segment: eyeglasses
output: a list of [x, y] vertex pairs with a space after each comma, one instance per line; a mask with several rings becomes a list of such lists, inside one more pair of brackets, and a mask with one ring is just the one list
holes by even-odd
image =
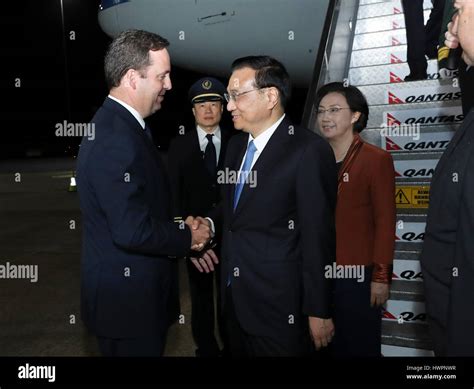
[[335, 107], [331, 107], [333, 108], [324, 109], [320, 109], [320, 107], [317, 111], [317, 115], [320, 116], [324, 115], [327, 111], [330, 116], [338, 114], [341, 110], [346, 109], [352, 109], [348, 107], [347, 108]]
[[237, 98], [248, 93], [262, 89], [265, 89], [263, 88], [255, 88], [257, 89], [252, 89], [244, 92], [238, 93], [233, 92], [229, 93], [224, 93], [224, 97], [227, 102], [230, 102], [232, 99], [234, 102], [237, 101]]

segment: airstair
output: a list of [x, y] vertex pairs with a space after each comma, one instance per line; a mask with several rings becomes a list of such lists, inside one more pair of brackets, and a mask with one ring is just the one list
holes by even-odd
[[[383, 313], [382, 340], [382, 355], [387, 356], [428, 356], [433, 354], [427, 328], [423, 289], [423, 278], [419, 262], [419, 257], [423, 242], [429, 196], [429, 186], [436, 164], [462, 120], [461, 96], [455, 73], [445, 80], [440, 78], [436, 60], [428, 60], [428, 80], [412, 82], [403, 82], [404, 77], [410, 73], [406, 59], [406, 37], [403, 10], [400, 0], [343, 0], [332, 3], [332, 17], [325, 27], [327, 36], [327, 46], [321, 49], [316, 68], [320, 73], [314, 78], [306, 106], [304, 120], [309, 127], [316, 129], [315, 108], [311, 105], [318, 87], [331, 81], [345, 81], [359, 88], [367, 98], [370, 108], [368, 127], [361, 134], [365, 140], [390, 152], [393, 156], [396, 174], [396, 189], [394, 196], [397, 207], [397, 221], [393, 278], [390, 298]], [[425, 24], [429, 17], [431, 1], [424, 0]], [[340, 65], [344, 50], [346, 66], [342, 69]]]

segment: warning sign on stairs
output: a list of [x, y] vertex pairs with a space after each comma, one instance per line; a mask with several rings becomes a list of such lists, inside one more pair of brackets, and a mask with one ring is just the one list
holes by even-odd
[[429, 204], [429, 186], [397, 186], [395, 192], [395, 200], [397, 208], [428, 208]]

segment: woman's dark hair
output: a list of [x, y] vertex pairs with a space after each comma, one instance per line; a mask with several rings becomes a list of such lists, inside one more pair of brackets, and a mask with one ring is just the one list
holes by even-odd
[[369, 115], [369, 108], [365, 97], [359, 89], [350, 85], [346, 86], [341, 82], [332, 82], [321, 87], [318, 91], [316, 97], [315, 107], [318, 108], [322, 99], [330, 93], [339, 93], [345, 97], [349, 107], [354, 112], [360, 112], [360, 118], [354, 123], [353, 130], [359, 133], [366, 128]]

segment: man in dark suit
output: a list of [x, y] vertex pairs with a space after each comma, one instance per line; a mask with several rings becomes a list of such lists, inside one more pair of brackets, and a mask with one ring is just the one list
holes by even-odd
[[427, 78], [427, 61], [425, 55], [429, 58], [437, 58], [437, 46], [440, 33], [444, 10], [446, 0], [432, 0], [433, 7], [428, 21], [425, 27], [424, 19], [423, 0], [402, 0], [405, 21], [407, 41], [407, 60], [410, 70], [410, 74], [405, 77], [405, 81], [413, 81], [422, 80]]
[[[424, 279], [427, 316], [436, 356], [474, 356], [474, 241], [472, 237], [474, 228], [474, 109], [471, 108], [462, 125], [456, 132], [438, 164], [431, 183], [430, 200], [423, 250], [420, 258]], [[463, 51], [463, 60], [469, 65], [474, 65], [474, 39], [472, 33], [474, 29], [474, 1], [455, 0], [454, 5], [458, 10], [446, 34], [446, 46], [453, 50], [461, 44]]]
[[166, 92], [171, 89], [169, 54], [166, 49], [168, 41], [157, 35], [144, 31], [130, 30], [122, 33], [111, 43], [105, 58], [105, 75], [111, 92], [92, 120], [95, 132], [95, 139], [84, 138], [81, 144], [77, 168], [78, 188], [83, 221], [81, 312], [87, 329], [97, 336], [100, 350], [104, 356], [162, 356], [169, 319], [167, 315], [170, 292], [173, 275], [172, 257], [182, 257], [192, 248], [203, 247], [210, 235], [209, 230], [172, 222], [166, 172], [151, 140], [151, 135], [143, 120], [160, 108]]
[[[205, 215], [219, 203], [220, 199], [217, 181], [217, 171], [222, 168], [228, 140], [231, 132], [219, 126], [222, 117], [225, 86], [218, 80], [211, 77], [206, 77], [194, 82], [189, 91], [189, 96], [195, 121], [195, 128], [183, 135], [179, 135], [171, 142], [168, 154], [168, 161], [173, 199], [173, 209], [175, 218], [181, 219], [187, 215]], [[192, 309], [191, 321], [193, 337], [197, 347], [196, 356], [217, 356], [221, 354], [214, 332], [215, 311], [214, 306], [214, 279], [216, 279], [218, 292], [220, 285], [220, 272], [212, 273], [199, 272], [189, 259], [186, 262], [188, 271]], [[218, 322], [221, 339], [225, 342], [225, 336], [220, 313], [218, 315]], [[218, 307], [220, 302], [220, 292], [217, 296]], [[218, 253], [219, 246], [214, 249]]]
[[[226, 97], [235, 128], [244, 131], [230, 139], [223, 171], [219, 172], [224, 183], [222, 190], [223, 199], [219, 207], [209, 215], [217, 230], [221, 230], [223, 234], [221, 257], [222, 294], [226, 296], [224, 308], [232, 356], [300, 356], [310, 352], [310, 335], [317, 347], [326, 346], [333, 336], [333, 326], [330, 309], [330, 283], [325, 277], [325, 266], [335, 260], [334, 214], [337, 186], [335, 157], [328, 143], [319, 136], [290, 122], [284, 111], [291, 91], [289, 76], [283, 65], [272, 57], [258, 56], [238, 59], [233, 64]], [[210, 249], [194, 264], [206, 270], [218, 260]]]

